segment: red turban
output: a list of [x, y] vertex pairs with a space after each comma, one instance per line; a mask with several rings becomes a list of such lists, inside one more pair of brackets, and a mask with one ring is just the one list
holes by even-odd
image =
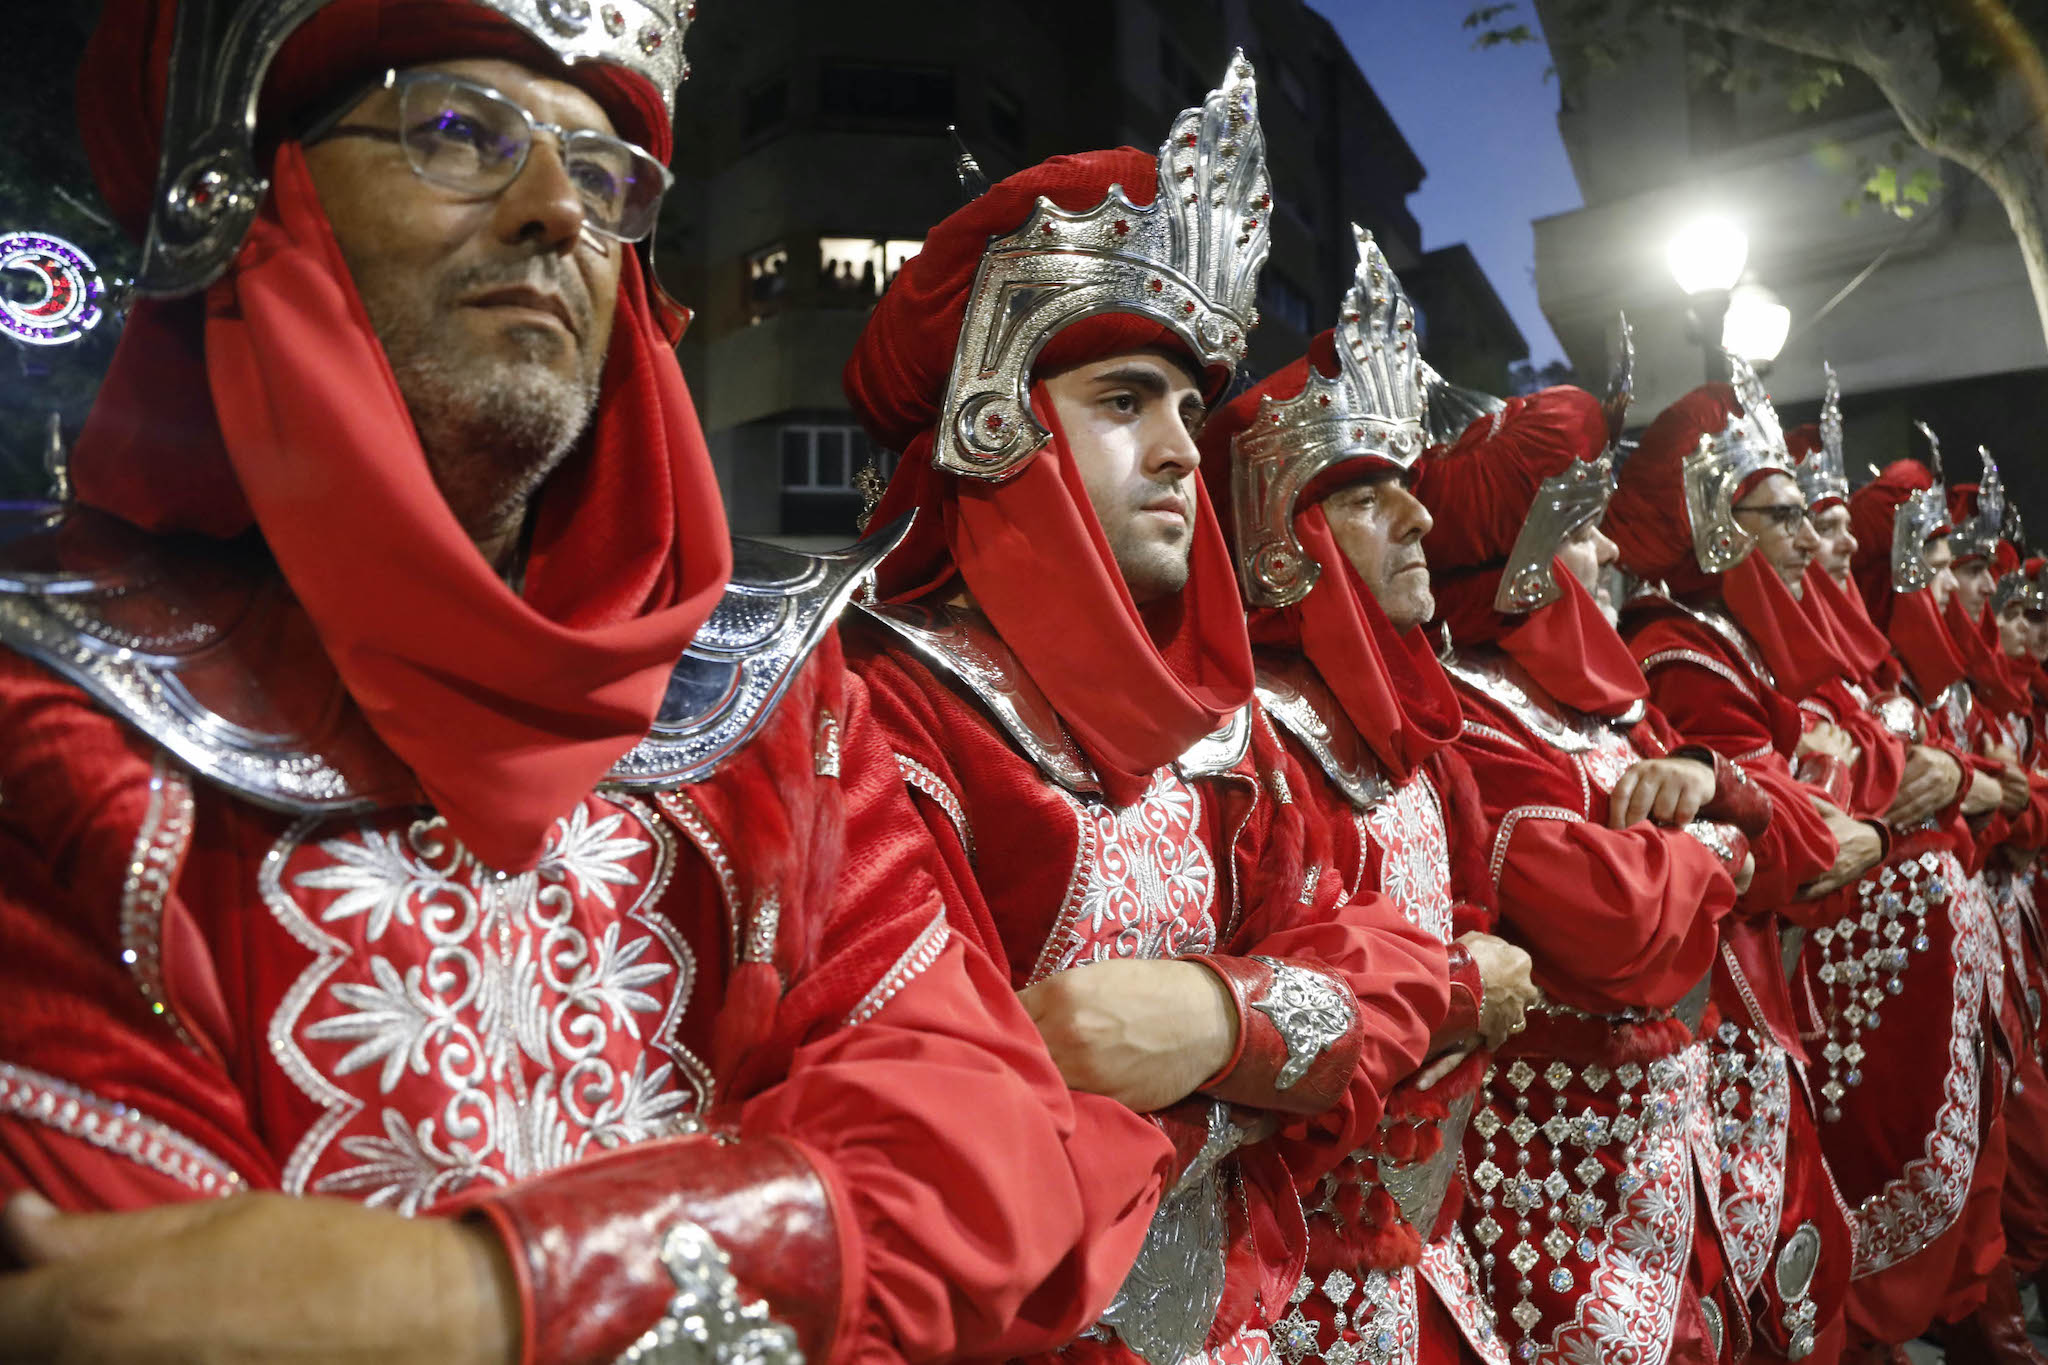
[[[1436, 750], [1455, 739], [1462, 730], [1462, 709], [1425, 630], [1398, 631], [1333, 538], [1321, 506], [1323, 496], [1373, 470], [1391, 468], [1377, 459], [1344, 460], [1322, 471], [1298, 497], [1292, 526], [1306, 553], [1321, 567], [1319, 578], [1302, 600], [1284, 608], [1255, 608], [1249, 614], [1249, 628], [1254, 644], [1300, 654], [1311, 662], [1394, 782], [1403, 782]], [[1235, 399], [1208, 421], [1201, 436], [1202, 474], [1212, 501], [1227, 511], [1231, 505], [1231, 441], [1253, 422], [1264, 396], [1283, 402], [1299, 396], [1307, 384], [1307, 366], [1314, 362], [1326, 377], [1339, 372], [1332, 331], [1316, 337], [1307, 354]]]
[[[1898, 460], [1886, 467], [1874, 480], [1854, 492], [1849, 500], [1852, 530], [1859, 542], [1851, 569], [1873, 623], [1884, 630], [1926, 702], [1931, 700], [1965, 674], [1966, 669], [1929, 589], [1894, 593], [1891, 560], [1893, 529], [1899, 509], [1910, 495], [1935, 486], [1932, 474], [1916, 460]], [[1949, 529], [1945, 524], [1935, 529], [1934, 536], [1946, 535]]]
[[[1702, 435], [1718, 435], [1743, 409], [1731, 385], [1716, 383], [1694, 389], [1658, 415], [1621, 471], [1605, 525], [1608, 534], [1619, 544], [1622, 567], [1643, 580], [1662, 581], [1678, 598], [1719, 598], [1757, 647], [1782, 694], [1796, 701], [1840, 669], [1825, 633], [1760, 555], [1752, 552], [1732, 569], [1714, 576], [1699, 569], [1683, 485], [1683, 460], [1697, 449]], [[1754, 475], [1730, 494], [1737, 501], [1762, 479]]]
[[[1126, 148], [1052, 159], [1003, 181], [935, 226], [880, 301], [843, 371], [847, 400], [871, 436], [903, 456], [870, 525], [879, 527], [914, 509], [920, 514], [907, 540], [882, 564], [877, 588], [886, 601], [911, 601], [960, 580], [1086, 752], [1113, 800], [1134, 800], [1153, 774], [1251, 700], [1253, 676], [1249, 644], [1227, 544], [1199, 480], [1195, 480], [1190, 578], [1181, 593], [1140, 608], [1133, 601], [1097, 520], [1051, 403], [1038, 383], [1032, 384], [1032, 409], [1052, 438], [1008, 478], [995, 483], [943, 473], [932, 465], [933, 440], [974, 276], [990, 239], [1016, 230], [1042, 196], [1070, 212], [1093, 209], [1117, 183], [1140, 206], [1156, 195], [1157, 163], [1149, 153]], [[1188, 351], [1172, 330], [1140, 315], [1114, 312], [1078, 321], [1052, 338], [1037, 357], [1033, 375], [1152, 346]], [[1229, 378], [1221, 366], [1202, 376], [1211, 401]]]
[[1476, 419], [1452, 446], [1433, 449], [1423, 460], [1416, 492], [1432, 513], [1434, 529], [1424, 538], [1440, 615], [1455, 644], [1499, 643], [1557, 700], [1582, 713], [1617, 714], [1647, 694], [1647, 684], [1625, 644], [1577, 577], [1554, 559], [1551, 569], [1561, 597], [1529, 613], [1503, 614], [1493, 608], [1506, 561], [1535, 502], [1539, 485], [1580, 461], [1597, 459], [1609, 439], [1600, 400], [1580, 388], [1558, 386], [1509, 400], [1505, 412]]
[[[531, 867], [551, 828], [648, 730], [675, 662], [719, 600], [731, 563], [721, 501], [688, 391], [654, 312], [637, 254], [626, 252], [598, 408], [578, 450], [550, 479], [535, 512], [522, 597], [494, 575], [442, 498], [295, 142], [281, 142], [270, 161], [272, 190], [229, 272], [199, 298], [137, 305], [72, 461], [80, 500], [153, 530], [233, 535], [255, 522], [355, 704], [468, 848], [491, 867]], [[338, 0], [301, 27], [270, 72], [263, 108], [298, 109], [392, 66], [464, 55], [511, 56], [588, 88], [652, 148], [667, 151], [659, 92], [619, 68], [563, 68], [495, 12], [458, 0]], [[78, 81], [88, 143], [108, 199], [133, 225], [152, 185], [173, 10], [170, 0], [108, 0]]]

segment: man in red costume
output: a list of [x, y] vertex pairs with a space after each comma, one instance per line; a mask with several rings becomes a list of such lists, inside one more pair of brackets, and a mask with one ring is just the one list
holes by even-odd
[[[1200, 483], [1193, 433], [1241, 358], [1271, 211], [1251, 69], [1240, 55], [1202, 107], [1183, 112], [1157, 157], [1129, 149], [1058, 158], [1002, 181], [934, 228], [879, 305], [845, 372], [849, 399], [873, 437], [904, 456], [875, 518], [918, 510], [918, 525], [885, 562], [855, 657], [890, 743], [945, 860], [947, 882], [1010, 972], [1070, 1083], [1159, 1115], [1185, 1162], [1131, 1274], [1096, 1330], [1067, 1359], [1261, 1362], [1301, 1272], [1305, 1234], [1295, 1182], [1312, 1183], [1375, 1131], [1392, 1084], [1416, 1070], [1437, 1032], [1469, 1033], [1473, 1000], [1452, 1020], [1444, 948], [1376, 898], [1354, 906], [1312, 843], [1294, 794], [1303, 784], [1252, 705], [1252, 661], [1226, 543]], [[1284, 1123], [1289, 1145], [1255, 1139]]]
[[[1106, 1099], [1070, 1094], [1000, 972], [949, 923], [931, 850], [830, 624], [879, 550], [815, 559], [728, 541], [709, 461], [641, 253], [662, 188], [687, 7], [528, 5], [497, 0], [336, 0], [292, 27], [272, 0], [231, 7], [111, 0], [79, 81], [95, 165], [115, 212], [147, 239], [138, 305], [73, 463], [80, 506], [9, 528], [0, 584], [0, 1190], [18, 1191], [1, 1226], [0, 1355], [104, 1361], [305, 1356], [407, 1362], [930, 1360], [1042, 1350], [1088, 1325], [1138, 1248], [1172, 1152], [1155, 1129]], [[241, 140], [207, 122], [214, 107], [258, 108]]]
[[[1359, 233], [1359, 265], [1336, 327], [1313, 342], [1309, 354], [1219, 411], [1202, 430], [1203, 476], [1216, 505], [1227, 508], [1241, 586], [1250, 605], [1260, 703], [1309, 780], [1298, 792], [1327, 832], [1346, 894], [1379, 893], [1395, 901], [1409, 922], [1449, 948], [1454, 986], [1482, 1001], [1480, 1040], [1489, 1049], [1516, 1028], [1533, 995], [1527, 954], [1478, 929], [1485, 839], [1470, 778], [1446, 747], [1461, 727], [1457, 704], [1423, 625], [1433, 609], [1419, 540], [1430, 523], [1404, 482], [1423, 447], [1423, 374], [1409, 301], [1376, 243]], [[1380, 1125], [1343, 1165], [1306, 1190], [1310, 1250], [1293, 1309], [1274, 1329], [1276, 1348], [1289, 1365], [1359, 1359], [1438, 1365], [1468, 1356], [1504, 1365], [1507, 1358], [1473, 1250], [1457, 1230], [1456, 1161], [1486, 1059], [1460, 1047], [1408, 1078], [1391, 1094]]]
[[[1987, 1089], [1975, 1057], [1989, 996], [1983, 959], [1987, 911], [1941, 836], [1903, 837], [1878, 868], [1886, 825], [1874, 812], [1838, 806], [1847, 796], [1839, 784], [1813, 796], [1844, 845], [1828, 875], [1795, 874], [1767, 904], [1810, 938], [1787, 933], [1784, 971], [1768, 953], [1750, 974], [1781, 1041], [1798, 1055], [1797, 1026], [1788, 1031], [1786, 979], [1799, 980], [1804, 962], [1826, 1046], [1806, 1059], [1816, 1074], [1822, 1148], [1852, 1214], [1854, 1242], [1850, 1315], [1852, 1349], [1900, 1342], [1927, 1326], [1950, 1265], [1978, 1229], [1954, 1234], [1977, 1156], [1977, 1113]], [[1805, 719], [1797, 705], [1841, 665], [1807, 605], [1804, 567], [1816, 548], [1791, 463], [1763, 388], [1738, 360], [1735, 385], [1699, 389], [1659, 416], [1625, 470], [1611, 521], [1630, 569], [1669, 582], [1674, 594], [1649, 598], [1629, 619], [1632, 646], [1645, 665], [1655, 698], [1685, 733], [1785, 772], [1801, 755]], [[1874, 1277], [1896, 1267], [1892, 1282], [1935, 1280], [1935, 1292], [1895, 1290], [1888, 1303], [1868, 1291]], [[1956, 1094], [1967, 1108], [1968, 1138], [1951, 1141], [1958, 1119], [1945, 1108]]]
[[1509, 401], [1426, 461], [1418, 492], [1439, 516], [1429, 541], [1440, 612], [1456, 646], [1447, 661], [1468, 717], [1461, 743], [1497, 830], [1490, 861], [1504, 924], [1532, 950], [1548, 1002], [1497, 1060], [1466, 1163], [1484, 1192], [1476, 1233], [1498, 1256], [1496, 1300], [1540, 1360], [1574, 1360], [1620, 1336], [1637, 1360], [1739, 1358], [1750, 1351], [1806, 1356], [1835, 1301], [1810, 1260], [1767, 1310], [1762, 1289], [1784, 1208], [1825, 1182], [1805, 1177], [1784, 1054], [1762, 1045], [1717, 947], [1740, 888], [1786, 844], [1825, 839], [1817, 817], [1779, 787], [1774, 798], [1731, 759], [1685, 743], [1645, 697], [1650, 689], [1594, 594], [1615, 547], [1600, 531], [1629, 384], [1623, 368], [1608, 409], [1582, 390], [1558, 387]]

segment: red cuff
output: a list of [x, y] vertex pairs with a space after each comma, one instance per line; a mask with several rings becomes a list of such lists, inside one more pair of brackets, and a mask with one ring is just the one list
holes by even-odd
[[[727, 1143], [705, 1136], [638, 1144], [483, 1197], [466, 1210], [489, 1221], [503, 1240], [519, 1277], [525, 1334], [522, 1362], [612, 1361], [669, 1314], [680, 1287], [675, 1270], [663, 1260], [664, 1243], [677, 1229], [706, 1232], [730, 1268], [707, 1256], [694, 1262], [714, 1284], [729, 1284], [742, 1304], [764, 1303], [769, 1321], [791, 1328], [805, 1360], [829, 1360], [842, 1292], [838, 1242], [826, 1190], [817, 1172], [792, 1145], [772, 1139]], [[758, 1319], [727, 1327], [708, 1305], [701, 1309], [714, 1336], [763, 1327]]]
[[1484, 1002], [1483, 980], [1476, 960], [1463, 944], [1453, 943], [1447, 949], [1446, 957], [1450, 978], [1449, 1010], [1432, 1038], [1431, 1049], [1432, 1053], [1477, 1033]]
[[[1852, 775], [1848, 765], [1833, 754], [1808, 753], [1800, 756], [1794, 775], [1801, 781], [1817, 788], [1837, 807], [1846, 810], [1849, 804], [1852, 787]], [[1703, 807], [1702, 815], [1708, 814]]]
[[1197, 955], [1182, 959], [1204, 964], [1222, 979], [1236, 1003], [1239, 1041], [1235, 1055], [1200, 1089], [1217, 1098], [1249, 1107], [1320, 1115], [1344, 1095], [1363, 1051], [1363, 1028], [1355, 995], [1343, 979], [1303, 962], [1263, 957]]
[[[1697, 814], [1697, 819], [1734, 826], [1752, 841], [1763, 837], [1770, 825], [1774, 809], [1769, 794], [1751, 779], [1741, 765], [1716, 751], [1700, 746], [1684, 746], [1672, 755], [1710, 764], [1714, 771], [1715, 793]], [[1849, 772], [1843, 767], [1843, 797], [1829, 796], [1839, 805], [1845, 804]]]

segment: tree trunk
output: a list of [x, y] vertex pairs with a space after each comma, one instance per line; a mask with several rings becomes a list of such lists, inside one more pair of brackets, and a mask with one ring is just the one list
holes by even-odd
[[[1970, 119], [1960, 123], [1945, 112], [1959, 100], [1942, 76], [1933, 31], [1892, 9], [1883, 22], [1845, 23], [1840, 15], [1788, 6], [1688, 0], [1663, 0], [1666, 16], [1862, 71], [1878, 85], [1914, 141], [1926, 151], [1960, 166], [1988, 185], [2004, 207], [2024, 261], [2044, 340], [2048, 340], [2048, 126], [2048, 69], [2026, 33], [1997, 34], [2008, 62], [1989, 101], [1970, 101]], [[1962, 0], [1962, 9], [1983, 10], [1974, 0]]]

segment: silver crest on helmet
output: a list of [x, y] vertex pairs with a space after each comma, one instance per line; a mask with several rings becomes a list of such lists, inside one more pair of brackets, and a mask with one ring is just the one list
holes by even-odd
[[1932, 487], [1909, 494], [1896, 513], [1890, 554], [1893, 590], [1899, 594], [1931, 587], [1939, 571], [1928, 561], [1927, 548], [1929, 541], [1937, 537], [1947, 521], [1946, 496], [1941, 484], [1937, 483]]
[[1796, 477], [1809, 509], [1816, 510], [1826, 501], [1847, 501], [1849, 494], [1844, 451], [1844, 431], [1840, 405], [1840, 388], [1837, 376], [1831, 365], [1824, 362], [1825, 387], [1819, 421], [1820, 441], [1819, 448], [1808, 454], [1797, 464]]
[[1452, 384], [1425, 362], [1423, 368], [1426, 405], [1424, 423], [1426, 435], [1431, 445], [1449, 445], [1455, 443], [1474, 422], [1487, 417], [1499, 418], [1506, 410], [1505, 400], [1482, 391]]
[[994, 481], [1009, 477], [1050, 438], [1028, 405], [1031, 367], [1048, 338], [1074, 322], [1108, 312], [1132, 313], [1162, 322], [1185, 341], [1202, 366], [1238, 365], [1256, 320], [1257, 277], [1268, 253], [1271, 200], [1253, 68], [1240, 49], [1231, 59], [1222, 84], [1198, 107], [1181, 112], [1157, 156], [1157, 195], [1141, 209], [1113, 184], [1100, 206], [1071, 214], [1042, 196], [1020, 228], [989, 243], [974, 278], [943, 403], [932, 457], [938, 469]]
[[1733, 387], [1742, 412], [1732, 415], [1719, 433], [1701, 433], [1696, 449], [1683, 459], [1682, 478], [1696, 561], [1703, 572], [1717, 574], [1733, 568], [1749, 555], [1757, 541], [1735, 521], [1732, 502], [1740, 485], [1758, 473], [1776, 472], [1797, 478], [1775, 409], [1753, 367], [1741, 357], [1726, 353]]
[[1302, 393], [1284, 401], [1263, 397], [1253, 420], [1231, 443], [1232, 512], [1240, 577], [1248, 601], [1257, 606], [1282, 607], [1302, 599], [1321, 573], [1295, 536], [1293, 521], [1300, 492], [1323, 471], [1347, 460], [1371, 459], [1405, 471], [1424, 448], [1422, 368], [1415, 339], [1412, 304], [1372, 235], [1353, 225], [1359, 260], [1335, 332], [1338, 374], [1328, 378], [1311, 362]]
[[1950, 542], [1954, 558], [1959, 561], [1973, 557], [1991, 559], [2005, 530], [2007, 507], [1998, 468], [1987, 448], [1980, 445], [1979, 453], [1982, 464], [1975, 511], [1970, 517], [1956, 523], [1951, 531]]
[[1632, 329], [1625, 316], [1620, 316], [1611, 353], [1608, 395], [1603, 405], [1607, 420], [1608, 443], [1593, 460], [1575, 459], [1567, 469], [1542, 481], [1504, 566], [1493, 606], [1504, 614], [1526, 613], [1557, 600], [1562, 594], [1552, 562], [1567, 538], [1585, 525], [1602, 517], [1615, 486], [1614, 468], [1633, 392], [1635, 354]]
[[[176, 297], [201, 290], [225, 273], [270, 187], [254, 162], [257, 102], [270, 64], [292, 34], [332, 0], [181, 0], [178, 8], [162, 135], [162, 153], [135, 290], [146, 297]], [[682, 50], [685, 31], [697, 12], [695, 0], [462, 0], [498, 12], [553, 52], [566, 65], [600, 61], [623, 67], [656, 86], [672, 113], [675, 89], [689, 72]]]

